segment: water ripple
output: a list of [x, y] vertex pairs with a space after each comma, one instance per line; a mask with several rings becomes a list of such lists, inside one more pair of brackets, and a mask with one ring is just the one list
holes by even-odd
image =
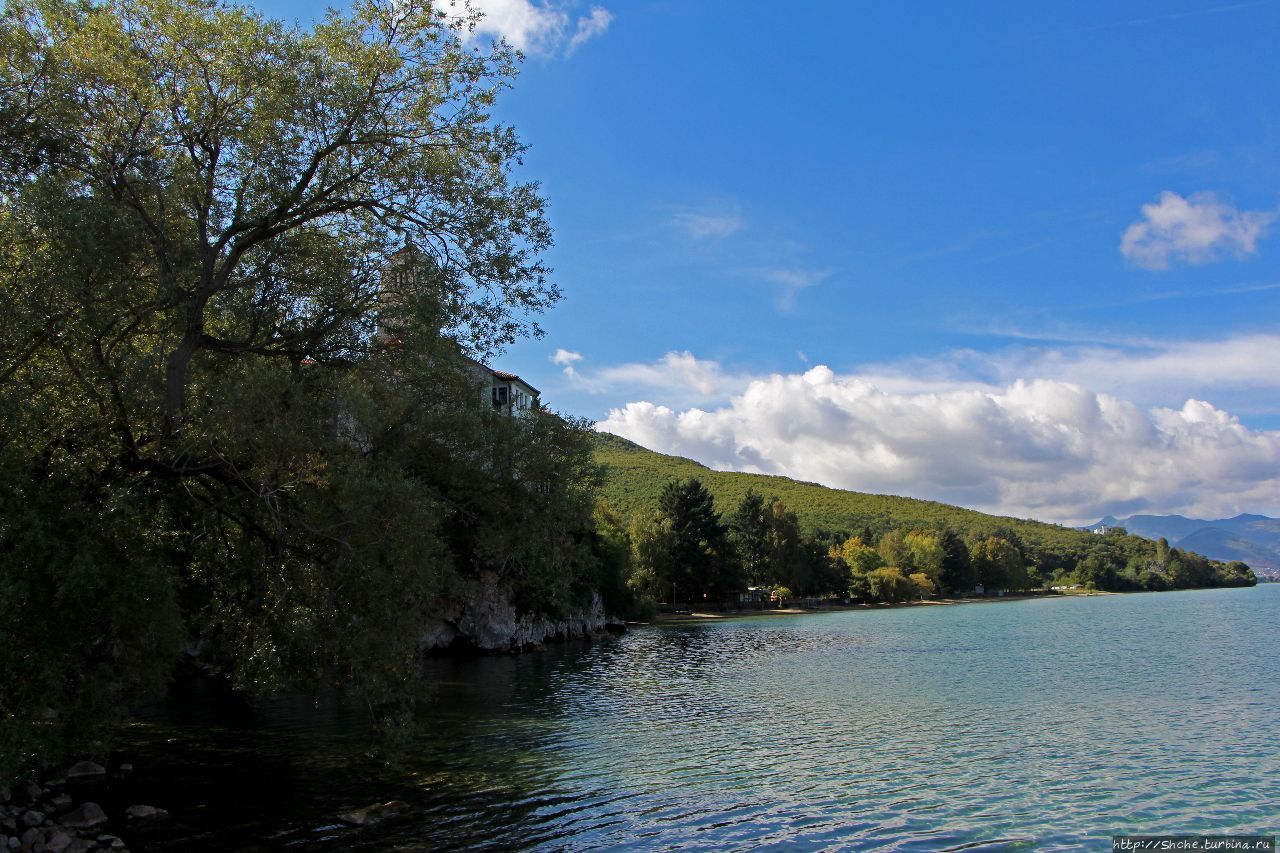
[[[1104, 846], [1112, 833], [1275, 833], [1280, 827], [1280, 741], [1274, 737], [1280, 705], [1280, 587], [1240, 590], [1059, 600], [741, 620], [634, 630], [613, 642], [510, 659], [439, 663], [428, 732], [415, 743], [403, 785], [389, 792], [412, 806], [407, 819], [363, 833], [340, 830], [313, 815], [293, 815], [278, 839], [296, 849], [809, 850], [1069, 850]], [[258, 725], [303, 753], [343, 726], [320, 730], [305, 713], [265, 711]], [[171, 844], [159, 829], [154, 849]], [[188, 835], [183, 849], [204, 849]]]

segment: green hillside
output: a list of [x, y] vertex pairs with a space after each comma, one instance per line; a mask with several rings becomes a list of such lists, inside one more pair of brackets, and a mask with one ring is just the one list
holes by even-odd
[[[791, 517], [792, 528], [806, 542], [767, 572], [755, 571], [763, 579], [806, 594], [840, 594], [846, 585], [851, 597], [881, 600], [881, 592], [861, 588], [861, 579], [876, 580], [879, 569], [855, 569], [847, 556], [823, 567], [821, 555], [868, 528], [881, 557], [905, 584], [900, 568], [917, 560], [897, 546], [917, 531], [940, 547], [949, 529], [968, 545], [956, 544], [949, 570], [923, 556], [916, 568], [935, 567], [930, 580], [955, 591], [969, 590], [974, 578], [992, 588], [1024, 589], [1057, 584], [1077, 584], [1104, 590], [1153, 590], [1252, 585], [1257, 580], [1244, 563], [1225, 564], [1118, 530], [1105, 535], [1029, 520], [995, 516], [931, 501], [839, 490], [777, 476], [715, 471], [688, 459], [658, 454], [616, 436], [596, 434], [594, 454], [604, 473], [600, 497], [622, 518], [637, 520], [632, 563], [646, 579], [638, 584], [656, 598], [676, 586], [659, 575], [683, 564], [684, 557], [675, 558], [653, 526], [655, 518], [675, 519], [671, 507], [679, 505], [679, 489], [659, 501], [667, 484], [696, 478], [704, 488], [704, 512], [735, 518], [748, 489], [786, 505], [773, 518]], [[688, 577], [680, 582], [691, 589], [709, 579]], [[688, 529], [689, 519], [681, 516], [680, 530]], [[782, 531], [777, 542], [793, 541]], [[651, 520], [635, 518], [644, 512]]]
[[595, 457], [606, 471], [602, 497], [624, 517], [656, 506], [659, 493], [667, 481], [698, 477], [711, 491], [721, 512], [731, 511], [751, 488], [767, 497], [779, 497], [796, 514], [808, 534], [855, 534], [865, 526], [880, 534], [891, 529], [939, 530], [948, 526], [969, 538], [1012, 533], [1033, 550], [1050, 550], [1060, 554], [1083, 554], [1092, 544], [1093, 534], [1042, 522], [990, 515], [937, 502], [840, 490], [778, 476], [714, 471], [692, 460], [660, 454], [613, 435], [598, 433]]

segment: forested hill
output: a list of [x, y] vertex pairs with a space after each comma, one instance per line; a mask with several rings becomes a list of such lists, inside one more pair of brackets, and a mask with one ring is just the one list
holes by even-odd
[[[846, 595], [859, 600], [901, 600], [911, 586], [920, 594], [972, 591], [975, 584], [992, 589], [1026, 589], [1067, 583], [1107, 590], [1154, 590], [1251, 585], [1257, 580], [1244, 563], [1224, 564], [1116, 529], [1104, 535], [1035, 521], [996, 516], [931, 501], [839, 490], [777, 476], [715, 471], [691, 460], [659, 454], [611, 434], [595, 434], [594, 457], [604, 471], [600, 498], [606, 506], [597, 516], [629, 531], [633, 557], [632, 586], [657, 598], [678, 587], [693, 592], [716, 587], [717, 559], [732, 577], [735, 559], [751, 584], [779, 585], [806, 595]], [[677, 577], [690, 560], [705, 562], [706, 577]], [[713, 541], [727, 537], [727, 550], [717, 558], [716, 548]], [[724, 581], [722, 593], [734, 585]]]
[[732, 512], [750, 488], [767, 497], [777, 497], [795, 514], [807, 535], [839, 541], [868, 527], [877, 536], [891, 530], [939, 530], [950, 527], [968, 540], [1013, 534], [1030, 553], [1026, 555], [1050, 570], [1068, 568], [1094, 551], [1105, 538], [1084, 531], [1036, 521], [991, 515], [934, 501], [840, 490], [778, 476], [716, 471], [686, 458], [663, 455], [612, 434], [596, 433], [595, 458], [606, 470], [601, 497], [624, 518], [656, 507], [659, 494], [667, 482], [695, 477], [705, 483], [721, 513]]

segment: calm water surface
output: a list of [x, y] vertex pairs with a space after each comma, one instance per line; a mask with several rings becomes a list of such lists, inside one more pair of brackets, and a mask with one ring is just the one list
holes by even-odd
[[[726, 620], [712, 624], [639, 628], [608, 642], [515, 657], [430, 662], [435, 680], [426, 732], [413, 743], [403, 767], [386, 769], [363, 757], [365, 719], [357, 708], [276, 700], [236, 714], [204, 693], [181, 695], [164, 713], [130, 728], [125, 752], [140, 768], [127, 797], [148, 796], [175, 816], [136, 835], [138, 849], [508, 849], [513, 847], [683, 849], [1108, 849], [1112, 833], [1277, 833], [1280, 823], [1280, 584], [1247, 589], [1092, 597]], [[407, 814], [376, 828], [349, 831], [332, 819], [340, 811], [391, 798], [407, 802]]]

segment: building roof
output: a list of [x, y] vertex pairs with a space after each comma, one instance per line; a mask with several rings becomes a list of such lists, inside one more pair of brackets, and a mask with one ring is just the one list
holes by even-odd
[[521, 379], [518, 375], [511, 373], [494, 369], [471, 357], [464, 355], [467, 361], [488, 372], [495, 378], [504, 382], [520, 382], [530, 389], [536, 396], [541, 393], [525, 380]]
[[520, 382], [530, 389], [535, 394], [539, 394], [538, 390], [531, 385], [525, 380], [521, 379], [518, 375], [502, 371], [489, 368], [493, 375], [500, 380], [508, 382]]

